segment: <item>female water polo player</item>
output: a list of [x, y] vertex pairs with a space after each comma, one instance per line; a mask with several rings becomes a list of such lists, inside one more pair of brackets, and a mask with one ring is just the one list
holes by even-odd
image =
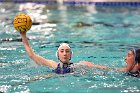
[[[54, 68], [55, 73], [60, 74], [70, 73], [74, 72], [74, 69], [73, 68], [76, 63], [74, 63], [70, 62], [72, 56], [72, 52], [70, 46], [66, 43], [64, 43], [60, 44], [56, 53], [56, 57], [57, 56], [59, 61], [58, 63], [52, 60], [46, 59], [38, 55], [33, 51], [28, 42], [28, 40], [26, 36], [26, 32], [20, 32], [22, 39], [22, 41], [27, 52], [27, 53], [31, 59], [35, 61], [37, 64], [47, 66], [53, 68]], [[93, 63], [84, 61], [82, 62], [81, 62], [78, 64], [90, 67], [92, 67], [96, 66], [98, 69], [98, 65], [94, 65]], [[99, 66], [99, 68], [103, 68], [103, 69], [107, 67], [103, 66]]]
[[125, 60], [127, 64], [127, 66], [123, 68], [118, 68], [116, 69], [122, 71], [127, 72], [127, 75], [130, 75], [136, 77], [140, 77], [140, 49], [133, 49], [129, 51], [125, 58]]
[[140, 48], [137, 49], [133, 49], [129, 51], [128, 52], [128, 53], [125, 58], [125, 61], [127, 65], [125, 67], [121, 68], [111, 68], [103, 66], [95, 65], [96, 64], [93, 65], [89, 65], [94, 67], [101, 68], [110, 69], [122, 71], [127, 73], [125, 74], [136, 77], [140, 77]]

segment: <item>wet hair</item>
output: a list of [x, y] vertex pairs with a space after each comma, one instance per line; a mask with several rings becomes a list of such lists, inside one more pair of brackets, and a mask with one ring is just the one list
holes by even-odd
[[135, 63], [140, 63], [140, 48], [136, 48], [132, 50], [134, 54], [135, 59]]

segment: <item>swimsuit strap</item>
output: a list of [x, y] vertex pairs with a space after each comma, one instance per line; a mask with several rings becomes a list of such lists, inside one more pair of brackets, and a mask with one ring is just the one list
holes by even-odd
[[135, 72], [130, 72], [130, 70], [127, 74], [127, 75], [135, 77], [140, 77], [140, 70], [139, 70]]

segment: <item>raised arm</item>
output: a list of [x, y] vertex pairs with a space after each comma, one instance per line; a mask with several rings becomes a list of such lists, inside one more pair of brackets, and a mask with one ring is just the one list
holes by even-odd
[[55, 61], [46, 59], [38, 55], [33, 51], [28, 42], [28, 40], [26, 36], [26, 33], [22, 33], [24, 32], [20, 33], [22, 38], [22, 41], [23, 43], [27, 53], [31, 59], [35, 61], [37, 64], [47, 66], [52, 68], [56, 68], [57, 67], [57, 63]]

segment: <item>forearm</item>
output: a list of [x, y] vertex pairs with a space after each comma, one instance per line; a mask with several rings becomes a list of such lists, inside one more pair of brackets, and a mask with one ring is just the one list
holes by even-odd
[[107, 67], [105, 66], [97, 65], [91, 62], [85, 61], [81, 61], [80, 63], [89, 67], [93, 67], [101, 69], [107, 69]]
[[93, 67], [101, 69], [108, 69], [108, 67], [106, 66], [98, 65], [94, 65]]
[[114, 68], [119, 71], [125, 72], [130, 71], [126, 68]]
[[23, 43], [27, 53], [29, 56], [29, 57], [33, 58], [31, 57], [35, 54], [34, 53], [32, 49], [29, 44], [28, 40], [26, 36], [26, 33], [22, 33], [24, 34], [21, 34], [22, 40]]
[[113, 70], [124, 71], [122, 72], [127, 72], [127, 69], [125, 68], [113, 68], [105, 66], [99, 65], [94, 65], [94, 67], [101, 69]]

